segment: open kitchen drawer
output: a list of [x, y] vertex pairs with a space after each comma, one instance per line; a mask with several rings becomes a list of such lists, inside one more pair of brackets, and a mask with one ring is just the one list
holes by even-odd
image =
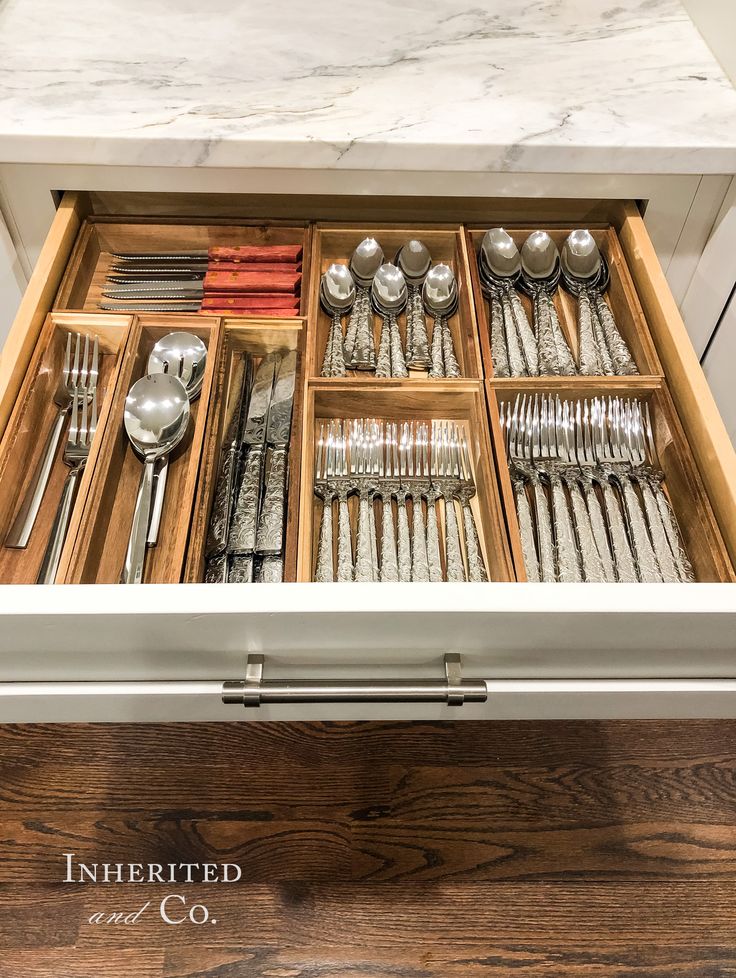
[[[653, 585], [533, 584], [497, 580], [490, 583], [440, 584], [199, 584], [0, 586], [0, 721], [439, 718], [736, 716], [736, 587], [732, 584]], [[636, 206], [630, 203], [549, 202], [488, 200], [473, 217], [457, 213], [457, 223], [578, 223], [609, 221], [615, 227], [664, 374], [731, 562], [736, 562], [736, 458]], [[47, 315], [54, 306], [80, 228], [92, 205], [86, 194], [69, 193], [63, 199], [0, 360], [0, 431], [7, 424]], [[342, 220], [370, 223], [346, 207]], [[401, 221], [403, 201], [395, 201], [390, 219]], [[210, 204], [204, 195], [196, 212], [206, 220]], [[136, 211], [144, 217], [145, 202], [136, 194]], [[297, 201], [294, 215], [306, 208]]]

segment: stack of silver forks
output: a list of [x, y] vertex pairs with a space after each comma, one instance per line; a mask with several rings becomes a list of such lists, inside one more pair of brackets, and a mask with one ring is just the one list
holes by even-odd
[[[338, 419], [320, 423], [316, 446], [314, 490], [322, 504], [315, 580], [320, 581], [397, 582], [486, 581], [488, 577], [471, 502], [476, 490], [464, 426], [452, 421], [390, 421], [368, 418], [348, 420]], [[354, 514], [352, 518], [349, 498], [355, 498]]]
[[658, 459], [648, 402], [618, 397], [566, 400], [546, 394], [519, 394], [513, 402], [501, 402], [500, 415], [515, 498], [526, 574], [529, 581], [592, 582], [691, 582], [695, 579], [670, 502], [663, 486], [663, 473]]

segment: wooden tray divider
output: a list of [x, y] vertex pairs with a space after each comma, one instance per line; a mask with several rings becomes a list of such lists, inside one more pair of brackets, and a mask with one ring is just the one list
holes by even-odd
[[296, 581], [298, 525], [305, 367], [306, 325], [304, 319], [290, 320], [269, 319], [246, 321], [240, 318], [223, 319], [222, 342], [216, 378], [211, 390], [209, 415], [203, 443], [201, 463], [184, 578], [185, 583], [200, 582], [204, 579], [205, 552], [210, 513], [217, 483], [222, 445], [228, 419], [237, 407], [239, 391], [233, 389], [231, 381], [234, 358], [245, 351], [261, 358], [271, 352], [297, 350], [297, 371], [294, 395], [288, 477], [288, 503], [285, 534], [284, 582]]
[[97, 464], [132, 323], [133, 316], [109, 314], [71, 314], [51, 313], [46, 319], [0, 447], [0, 583], [35, 583], [43, 559], [65, 480], [70, 470], [63, 460], [69, 421], [67, 417], [46, 491], [27, 548], [21, 549], [6, 548], [4, 541], [13, 519], [25, 496], [58, 411], [54, 396], [61, 380], [67, 335], [77, 333], [99, 340], [98, 426], [79, 485], [56, 580], [63, 580], [71, 556]]
[[676, 514], [686, 550], [691, 560], [697, 582], [733, 582], [736, 576], [693, 455], [664, 380], [660, 378], [619, 378], [630, 383], [609, 384], [609, 378], [578, 377], [566, 379], [569, 383], [550, 385], [545, 378], [519, 378], [514, 386], [503, 380], [486, 381], [491, 430], [497, 462], [500, 487], [518, 580], [526, 580], [513, 490], [509, 473], [505, 446], [499, 420], [499, 401], [513, 402], [517, 394], [553, 393], [563, 399], [573, 399], [616, 396], [637, 398], [649, 404], [654, 429], [656, 449], [664, 476], [664, 486]]
[[[662, 377], [662, 370], [650, 332], [615, 229], [607, 225], [587, 225], [609, 265], [610, 281], [605, 297], [613, 312], [622, 335], [629, 347], [642, 377]], [[497, 380], [507, 379], [494, 377], [490, 343], [490, 314], [489, 303], [482, 291], [477, 262], [478, 252], [487, 227], [467, 226], [466, 231], [467, 257], [475, 300], [485, 377]], [[579, 349], [577, 322], [577, 300], [560, 285], [554, 297], [554, 303], [564, 332], [576, 361]], [[540, 229], [541, 225], [522, 224], [504, 224], [505, 228], [520, 249], [524, 241], [532, 231]], [[559, 249], [573, 229], [569, 226], [547, 225], [541, 228], [548, 232]], [[530, 322], [533, 321], [531, 299], [519, 292]], [[558, 378], [566, 382], [584, 378]], [[606, 383], [620, 379], [605, 377]], [[632, 380], [627, 376], [621, 380]]]
[[74, 555], [65, 579], [69, 583], [118, 583], [122, 571], [143, 464], [134, 451], [124, 430], [123, 413], [128, 390], [136, 380], [145, 375], [148, 356], [156, 341], [171, 331], [189, 331], [199, 336], [208, 347], [208, 359], [201, 394], [191, 405], [191, 419], [187, 435], [170, 456], [165, 499], [157, 546], [148, 549], [143, 583], [179, 583], [182, 577], [196, 488], [201, 451], [212, 387], [217, 369], [222, 328], [220, 318], [183, 314], [148, 314], [136, 318], [121, 370], [90, 491], [90, 504], [83, 515]]
[[102, 217], [92, 216], [84, 221], [56, 298], [54, 308], [99, 311], [102, 290], [112, 263], [112, 252], [195, 251], [217, 246], [300, 244], [303, 249], [300, 306], [298, 315], [305, 315], [307, 311], [311, 248], [311, 230], [308, 224], [301, 225], [284, 222], [230, 222], [210, 220], [173, 219], [166, 221], [159, 219]]
[[[298, 580], [311, 581], [314, 577], [322, 503], [313, 493], [316, 437], [318, 421], [336, 418], [376, 418], [389, 421], [445, 419], [460, 421], [465, 426], [477, 490], [471, 503], [474, 513], [490, 580], [499, 581], [515, 580], [501, 501], [491, 453], [485, 402], [481, 382], [470, 380], [404, 380], [389, 388], [379, 380], [358, 382], [350, 380], [312, 380], [308, 383], [304, 415]], [[357, 519], [356, 500], [350, 499], [352, 523]], [[444, 539], [442, 507], [439, 507], [440, 536]], [[380, 513], [376, 513], [376, 522], [380, 528]]]
[[[459, 225], [425, 224], [408, 228], [395, 224], [365, 226], [325, 223], [314, 225], [312, 237], [311, 275], [309, 282], [309, 376], [339, 383], [346, 378], [320, 378], [320, 373], [331, 322], [330, 318], [321, 306], [319, 297], [320, 277], [329, 265], [336, 262], [348, 265], [354, 248], [366, 237], [372, 236], [382, 245], [386, 262], [394, 262], [399, 249], [413, 237], [422, 240], [429, 249], [433, 264], [444, 262], [453, 269], [458, 282], [459, 298], [458, 310], [449, 320], [455, 351], [464, 379], [481, 378], [481, 358], [477, 323], [463, 230]], [[351, 380], [370, 380], [389, 385], [398, 383], [396, 378], [376, 379], [371, 372], [350, 370], [346, 377]], [[380, 318], [373, 314], [374, 335], [377, 349], [380, 333]], [[428, 380], [426, 371], [411, 370], [409, 380]], [[398, 318], [403, 343], [406, 337], [406, 316], [404, 311]], [[427, 316], [428, 333], [431, 341], [433, 320]], [[347, 327], [348, 316], [343, 316], [343, 332]]]

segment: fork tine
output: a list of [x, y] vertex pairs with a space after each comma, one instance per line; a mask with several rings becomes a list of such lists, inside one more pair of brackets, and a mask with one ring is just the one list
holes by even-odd
[[75, 343], [74, 359], [71, 377], [71, 383], [75, 388], [79, 382], [79, 364], [81, 340], [81, 334], [77, 333]]
[[81, 404], [81, 423], [78, 438], [78, 444], [83, 446], [87, 444], [88, 430], [88, 399], [86, 386], [81, 383], [77, 390], [77, 395]]
[[320, 426], [315, 455], [315, 476], [318, 481], [324, 480], [323, 463], [324, 439], [324, 423], [322, 422]]
[[644, 411], [644, 430], [646, 437], [650, 464], [658, 467], [659, 465], [650, 411], [649, 402], [645, 401], [643, 405]]
[[68, 446], [73, 447], [77, 445], [79, 419], [78, 412], [80, 395], [79, 391], [76, 387], [71, 397], [70, 414], [70, 421], [67, 442]]
[[79, 379], [79, 386], [83, 388], [87, 388], [88, 379], [88, 375], [90, 367], [89, 346], [89, 336], [85, 334], [84, 341], [83, 354], [82, 354]]
[[68, 388], [70, 386], [71, 366], [71, 343], [72, 337], [71, 333], [67, 333], [67, 338], [63, 366], [63, 373], [62, 373], [64, 385]]

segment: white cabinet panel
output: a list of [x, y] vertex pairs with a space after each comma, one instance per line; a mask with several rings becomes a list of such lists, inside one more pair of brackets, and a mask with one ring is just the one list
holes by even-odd
[[715, 336], [703, 363], [704, 372], [714, 395], [732, 442], [736, 445], [736, 293], [732, 298], [722, 318]]

